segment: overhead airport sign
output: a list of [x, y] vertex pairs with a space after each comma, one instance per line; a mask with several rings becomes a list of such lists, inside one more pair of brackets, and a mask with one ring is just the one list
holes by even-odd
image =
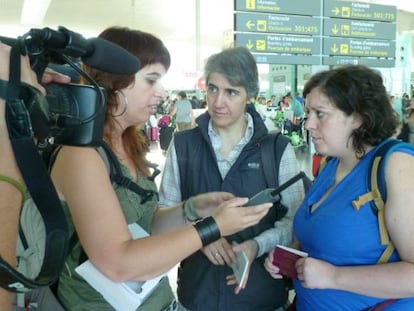
[[305, 55], [285, 55], [272, 53], [267, 54], [263, 53], [252, 53], [252, 54], [256, 61], [256, 63], [263, 64], [286, 64], [309, 65], [320, 65], [321, 60], [319, 56]]
[[334, 56], [323, 56], [323, 65], [333, 66], [342, 65], [349, 65], [347, 64], [356, 65], [364, 65], [370, 67], [375, 67], [390, 68], [395, 67], [395, 59], [381, 59], [377, 58], [359, 57]]
[[324, 0], [324, 16], [326, 17], [343, 18], [352, 19], [371, 20], [389, 22], [396, 22], [397, 12], [396, 6], [381, 5], [368, 3], [356, 2], [345, 1], [337, 0]]
[[323, 47], [323, 54], [328, 55], [341, 55], [348, 56], [371, 57], [375, 57], [388, 58], [395, 57], [395, 53], [396, 45], [395, 41], [366, 40], [358, 39], [334, 38], [324, 38]]
[[276, 14], [252, 13], [240, 12], [235, 12], [235, 30], [238, 31], [248, 32], [277, 33], [300, 34], [311, 35], [321, 35], [321, 29], [320, 18], [317, 18], [306, 16], [286, 15]]
[[397, 29], [396, 24], [397, 10], [396, 6], [373, 4], [348, 0], [234, 0], [235, 11], [234, 16], [234, 41], [236, 46], [245, 46], [255, 55], [257, 63], [283, 64], [338, 65], [352, 63], [363, 64], [374, 67], [392, 67], [395, 63], [396, 37]]
[[321, 41], [320, 37], [286, 35], [272, 34], [259, 34], [237, 33], [235, 36], [235, 44], [238, 46], [243, 46], [247, 48], [252, 52], [282, 53], [291, 54], [321, 54], [320, 45]]
[[324, 19], [323, 26], [323, 33], [325, 36], [346, 37], [357, 37], [370, 39], [378, 39], [395, 40], [397, 31], [395, 23], [390, 23], [370, 21], [355, 20], [341, 19]]
[[291, 0], [235, 0], [235, 11], [248, 11], [263, 12], [283, 14], [305, 15], [312, 16], [320, 16], [321, 12], [321, 1]]

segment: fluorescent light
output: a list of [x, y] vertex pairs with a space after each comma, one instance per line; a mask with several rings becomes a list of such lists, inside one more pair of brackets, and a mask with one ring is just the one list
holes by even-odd
[[43, 20], [50, 4], [51, 0], [24, 0], [22, 12], [21, 17], [21, 24], [30, 24], [41, 25], [43, 22]]

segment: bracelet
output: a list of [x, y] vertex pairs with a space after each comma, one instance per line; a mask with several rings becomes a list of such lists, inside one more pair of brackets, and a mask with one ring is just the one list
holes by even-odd
[[200, 220], [193, 225], [197, 232], [201, 240], [202, 244], [203, 247], [217, 240], [221, 237], [221, 234], [216, 222], [212, 216], [210, 216]]
[[12, 185], [17, 189], [19, 190], [22, 196], [22, 206], [25, 201], [26, 197], [26, 189], [24, 185], [15, 179], [11, 177], [3, 175], [0, 175], [0, 181], [3, 181]]
[[194, 209], [192, 202], [193, 198], [191, 197], [188, 199], [183, 201], [182, 205], [183, 217], [185, 219], [190, 222], [193, 222], [199, 220], [200, 218], [196, 211]]

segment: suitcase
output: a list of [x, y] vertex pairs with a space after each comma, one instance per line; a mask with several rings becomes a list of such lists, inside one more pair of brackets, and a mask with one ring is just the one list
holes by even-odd
[[164, 151], [166, 151], [168, 148], [172, 138], [174, 130], [174, 128], [170, 127], [161, 127], [159, 130], [159, 136], [160, 148]]
[[153, 142], [158, 141], [159, 137], [159, 132], [158, 127], [148, 127], [147, 131], [148, 139]]

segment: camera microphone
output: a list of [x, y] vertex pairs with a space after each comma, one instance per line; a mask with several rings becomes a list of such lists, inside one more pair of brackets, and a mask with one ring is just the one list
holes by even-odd
[[[140, 63], [138, 58], [120, 46], [116, 44], [101, 38], [97, 38], [85, 39], [83, 36], [64, 27], [60, 26], [57, 31], [49, 28], [38, 29], [34, 28], [20, 38], [26, 47], [29, 53], [41, 53], [51, 51], [58, 54], [62, 54], [76, 58], [81, 58], [84, 64], [96, 69], [115, 74], [135, 74], [140, 68]], [[13, 39], [0, 37], [0, 40], [6, 44], [11, 45], [15, 44], [20, 39]]]

